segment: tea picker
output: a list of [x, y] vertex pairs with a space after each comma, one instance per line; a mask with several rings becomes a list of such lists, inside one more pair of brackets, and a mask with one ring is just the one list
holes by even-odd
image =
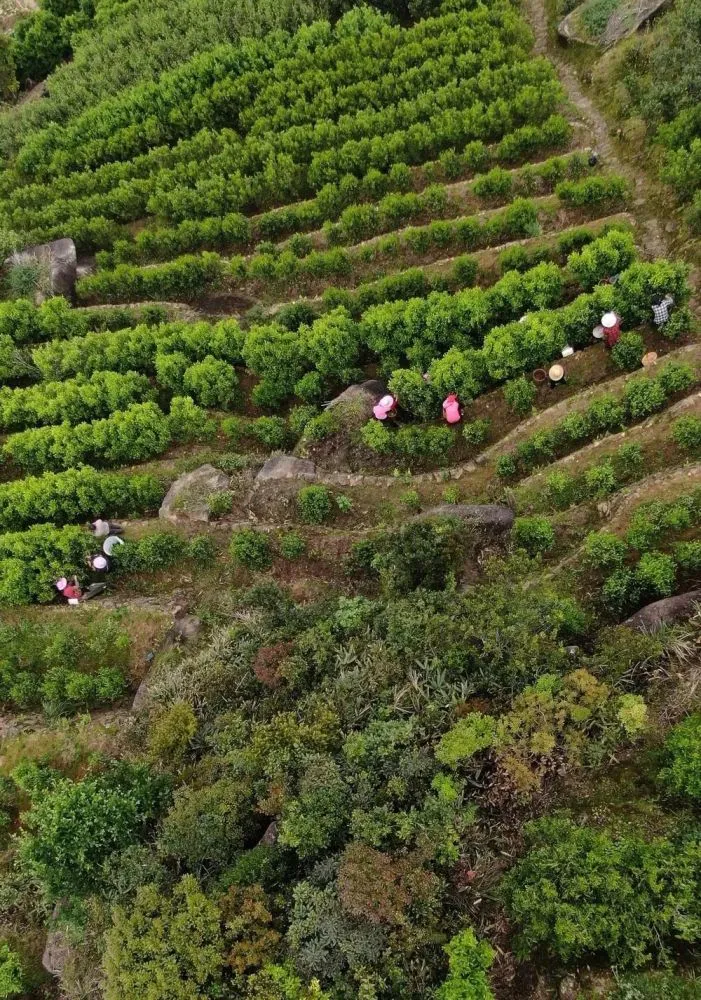
[[444, 418], [448, 424], [455, 424], [460, 422], [462, 415], [460, 404], [456, 393], [450, 393], [443, 402], [442, 406]]

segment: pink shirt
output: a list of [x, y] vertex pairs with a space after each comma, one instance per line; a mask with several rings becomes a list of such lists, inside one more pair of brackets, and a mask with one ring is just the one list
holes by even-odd
[[455, 396], [451, 394], [443, 403], [444, 416], [448, 424], [455, 424], [461, 420], [460, 407], [459, 402]]

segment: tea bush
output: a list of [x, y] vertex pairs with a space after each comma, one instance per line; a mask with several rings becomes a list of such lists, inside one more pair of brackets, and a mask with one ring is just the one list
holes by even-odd
[[701, 418], [690, 414], [681, 417], [674, 421], [672, 425], [672, 437], [678, 447], [685, 451], [689, 451], [695, 453], [701, 448]]
[[631, 371], [639, 367], [644, 353], [644, 343], [643, 339], [639, 334], [632, 332], [627, 332], [622, 334], [617, 342], [612, 349], [611, 354], [612, 359], [619, 368], [629, 371]]
[[330, 492], [324, 485], [310, 485], [300, 489], [297, 495], [297, 508], [300, 519], [304, 522], [310, 524], [321, 524], [330, 517], [332, 510], [332, 500]]
[[554, 530], [548, 518], [542, 517], [520, 517], [515, 519], [512, 532], [513, 541], [516, 546], [524, 548], [531, 555], [547, 552], [554, 546], [555, 540]]
[[231, 554], [235, 561], [252, 570], [266, 570], [272, 563], [272, 549], [270, 541], [266, 534], [250, 529], [243, 529], [233, 534], [230, 545]]
[[514, 412], [520, 416], [524, 416], [530, 412], [533, 406], [537, 393], [536, 387], [532, 381], [525, 378], [525, 375], [512, 381], [507, 383], [504, 387], [504, 397], [507, 404]]

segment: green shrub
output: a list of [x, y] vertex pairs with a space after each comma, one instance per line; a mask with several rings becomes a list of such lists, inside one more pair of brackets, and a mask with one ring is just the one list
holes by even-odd
[[626, 332], [621, 335], [618, 341], [611, 350], [611, 356], [614, 363], [619, 369], [630, 371], [640, 367], [642, 358], [644, 353], [644, 342], [642, 336], [634, 332]]
[[550, 520], [546, 517], [532, 516], [534, 517], [520, 517], [515, 519], [512, 533], [513, 540], [515, 545], [526, 550], [531, 555], [547, 552], [555, 545], [555, 534]]
[[506, 454], [499, 457], [496, 463], [496, 472], [499, 477], [505, 479], [514, 477], [518, 470], [517, 462], [513, 455]]
[[429, 590], [440, 590], [444, 588], [456, 568], [456, 558], [458, 551], [458, 529], [448, 519], [436, 523], [424, 522], [410, 523], [396, 531], [388, 533], [371, 543], [373, 550], [365, 553], [369, 558], [369, 568], [379, 575], [384, 590], [390, 594], [405, 594], [419, 587]]
[[499, 167], [494, 167], [488, 173], [478, 176], [474, 181], [472, 185], [472, 189], [475, 195], [480, 198], [503, 198], [508, 197], [511, 193], [513, 185], [513, 179], [511, 173]]
[[315, 406], [307, 404], [308, 405], [299, 405], [292, 408], [289, 413], [288, 418], [289, 429], [297, 438], [303, 434], [310, 421], [319, 415], [318, 409]]
[[210, 494], [207, 498], [207, 508], [210, 516], [216, 518], [231, 513], [233, 504], [233, 493], [226, 491]]
[[23, 816], [23, 829], [18, 847], [22, 860], [49, 898], [55, 900], [65, 895], [83, 895], [97, 890], [105, 876], [104, 863], [115, 851], [138, 841], [165, 806], [170, 795], [168, 782], [142, 765], [119, 763], [100, 774], [76, 782], [56, 776], [49, 789], [38, 796], [32, 795], [31, 807]]
[[249, 428], [250, 433], [267, 448], [274, 450], [284, 448], [287, 440], [287, 426], [285, 421], [282, 417], [270, 416], [264, 416], [256, 419], [250, 423]]
[[679, 448], [685, 451], [689, 451], [695, 453], [701, 449], [701, 417], [690, 414], [681, 417], [674, 421], [671, 429], [673, 439]]
[[440, 412], [440, 402], [434, 387], [422, 377], [422, 373], [415, 369], [396, 369], [392, 374], [388, 383], [388, 388], [390, 392], [399, 402], [402, 407], [418, 419], [427, 421], [436, 417]]
[[300, 519], [305, 523], [314, 524], [321, 524], [329, 518], [332, 510], [332, 499], [329, 490], [324, 485], [310, 485], [300, 489], [297, 495], [297, 508]]
[[327, 410], [309, 419], [305, 426], [303, 437], [306, 442], [318, 442], [327, 438], [338, 432], [341, 428], [341, 422], [334, 410]]
[[568, 820], [548, 818], [526, 826], [529, 851], [504, 878], [503, 893], [509, 915], [518, 927], [517, 953], [524, 956], [542, 947], [567, 963], [602, 952], [611, 963], [636, 966], [649, 961], [651, 956], [664, 957], [675, 939], [697, 940], [701, 933], [693, 913], [698, 905], [699, 869], [693, 859], [698, 853], [698, 843], [692, 839], [677, 844], [661, 838], [646, 843], [626, 836], [614, 840], [606, 834]]
[[638, 582], [643, 591], [657, 597], [667, 597], [673, 592], [676, 578], [676, 567], [674, 559], [669, 555], [661, 552], [653, 551], [643, 553], [635, 569], [635, 575]]
[[216, 557], [216, 547], [214, 541], [209, 535], [202, 534], [193, 537], [188, 543], [186, 553], [186, 557], [192, 559], [198, 566], [210, 566]]
[[626, 385], [623, 392], [623, 397], [631, 418], [635, 420], [640, 420], [661, 409], [666, 401], [666, 393], [659, 380], [643, 376], [632, 379]]
[[610, 532], [605, 531], [591, 532], [585, 538], [583, 548], [585, 560], [591, 565], [600, 569], [609, 569], [621, 567], [629, 550], [624, 540]]
[[466, 442], [473, 446], [478, 446], [484, 443], [489, 435], [490, 423], [489, 419], [478, 419], [465, 423], [463, 427], [463, 436]]
[[452, 276], [454, 281], [461, 287], [468, 287], [474, 285], [479, 268], [477, 260], [473, 257], [468, 255], [462, 255], [455, 258], [452, 265]]
[[615, 471], [610, 461], [606, 461], [598, 465], [593, 466], [585, 472], [584, 478], [587, 495], [597, 499], [601, 499], [609, 495], [617, 490], [618, 484]]
[[360, 435], [362, 442], [367, 448], [380, 454], [389, 454], [393, 448], [392, 434], [384, 424], [374, 419], [372, 419], [363, 425], [360, 431]]
[[434, 426], [418, 427], [409, 425], [400, 427], [392, 437], [393, 448], [396, 452], [409, 458], [423, 458], [436, 460], [440, 463], [445, 462], [449, 451], [455, 440], [453, 432], [449, 426]]
[[628, 479], [633, 478], [641, 473], [645, 464], [645, 460], [642, 448], [638, 443], [630, 442], [620, 446], [612, 456], [612, 462], [618, 476], [624, 479]]
[[692, 387], [696, 382], [696, 375], [693, 366], [685, 362], [673, 361], [668, 361], [661, 366], [656, 378], [662, 386], [667, 395], [672, 395]]
[[602, 596], [604, 606], [612, 611], [619, 613], [627, 612], [639, 604], [641, 597], [641, 589], [637, 575], [632, 569], [619, 568], [606, 578], [602, 587]]
[[280, 538], [279, 545], [280, 553], [285, 559], [292, 560], [296, 559], [302, 556], [306, 550], [306, 541], [298, 532], [290, 532], [285, 534]]
[[152, 997], [156, 1000], [165, 1000], [174, 982], [182, 997], [211, 996], [219, 990], [225, 949], [220, 908], [203, 893], [194, 875], [184, 875], [169, 894], [162, 894], [156, 884], [141, 885], [132, 904], [127, 908], [116, 906], [112, 912], [112, 924], [107, 932], [104, 963], [106, 983], [104, 996], [110, 1000], [125, 1000], [132, 996]]
[[270, 541], [266, 534], [250, 529], [243, 529], [233, 534], [230, 545], [230, 552], [235, 561], [252, 570], [264, 570], [270, 567], [272, 563], [272, 549]]
[[578, 497], [577, 482], [573, 477], [564, 472], [555, 470], [546, 477], [545, 483], [548, 501], [556, 507], [560, 509], [564, 509], [574, 503]]
[[468, 928], [455, 935], [444, 948], [449, 958], [449, 969], [447, 978], [435, 993], [436, 1000], [493, 1000], [493, 994], [490, 988], [487, 973], [495, 958], [495, 951], [487, 942], [478, 940], [473, 930]]
[[516, 414], [523, 416], [530, 412], [537, 395], [537, 390], [535, 384], [524, 376], [521, 377], [508, 383], [504, 386], [503, 392], [506, 403]]
[[442, 494], [442, 502], [449, 504], [459, 504], [461, 496], [459, 486], [450, 486], [445, 488]]
[[351, 499], [344, 494], [338, 494], [335, 498], [336, 505], [341, 513], [349, 513], [353, 508], [353, 503]]
[[5, 942], [1, 942], [0, 947], [0, 997], [5, 998], [14, 997], [24, 992], [25, 980], [24, 972], [20, 956]]
[[690, 309], [686, 306], [680, 306], [672, 312], [668, 321], [662, 326], [661, 331], [664, 337], [672, 341], [677, 339], [690, 333], [694, 327], [694, 318]]
[[232, 366], [226, 362], [209, 355], [202, 360], [192, 365], [185, 370], [183, 376], [183, 385], [186, 392], [190, 394], [198, 404], [207, 407], [227, 408], [234, 402], [238, 394], [238, 378]]
[[686, 978], [671, 972], [647, 972], [634, 975], [617, 976], [617, 988], [610, 996], [610, 1000], [697, 1000], [699, 984], [697, 977]]
[[401, 495], [400, 500], [410, 510], [415, 512], [421, 510], [421, 500], [418, 491], [414, 490], [409, 490]]
[[662, 752], [662, 768], [658, 775], [658, 781], [662, 789], [668, 794], [688, 798], [695, 802], [701, 801], [701, 714], [697, 713], [691, 715], [673, 727], [666, 737]]

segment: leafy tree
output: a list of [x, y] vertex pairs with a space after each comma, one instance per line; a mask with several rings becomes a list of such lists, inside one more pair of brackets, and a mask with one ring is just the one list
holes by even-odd
[[487, 973], [494, 960], [495, 953], [492, 947], [486, 942], [478, 940], [473, 930], [469, 927], [453, 937], [444, 949], [449, 957], [449, 976], [436, 992], [436, 1000], [493, 1000], [493, 994], [490, 988]]
[[135, 842], [163, 809], [169, 796], [168, 782], [141, 766], [120, 764], [112, 766], [102, 774], [75, 782], [58, 778], [44, 795], [33, 798], [31, 807], [23, 816], [23, 827], [19, 843], [20, 856], [47, 896], [54, 900], [66, 895], [83, 895], [95, 890], [103, 877], [102, 865], [109, 855]]
[[175, 886], [171, 895], [165, 895], [153, 884], [142, 886], [137, 892], [133, 907], [128, 911], [120, 906], [115, 907], [112, 917], [112, 926], [107, 932], [104, 960], [106, 1000], [131, 1000], [138, 996], [148, 1000], [198, 1000], [211, 995], [221, 978], [224, 961], [225, 943], [220, 924], [221, 914], [217, 906], [206, 897], [193, 875], [186, 875]]
[[693, 801], [701, 801], [701, 714], [695, 713], [673, 727], [666, 737], [662, 753], [663, 766], [657, 777], [661, 787], [670, 794], [689, 798]]
[[523, 956], [542, 946], [566, 962], [594, 953], [603, 952], [612, 963], [637, 966], [650, 960], [653, 955], [664, 956], [674, 941], [695, 942], [701, 935], [699, 916], [699, 843], [692, 839], [676, 844], [662, 838], [648, 843], [625, 836], [614, 840], [606, 834], [564, 819], [548, 818], [526, 826], [530, 850], [504, 878], [503, 893], [510, 916], [520, 928], [516, 947]]
[[0, 947], [0, 997], [5, 998], [14, 997], [24, 992], [25, 980], [24, 972], [20, 956], [5, 942], [1, 942]]

